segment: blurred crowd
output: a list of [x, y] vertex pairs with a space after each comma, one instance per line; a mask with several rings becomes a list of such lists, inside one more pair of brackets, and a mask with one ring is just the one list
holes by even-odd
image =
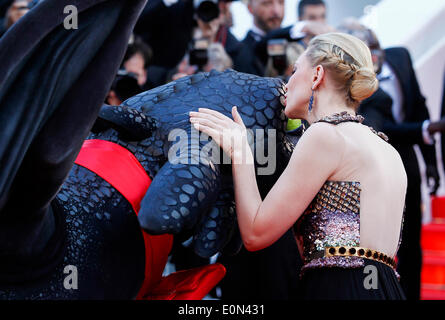
[[[426, 173], [431, 194], [435, 194], [440, 184], [437, 167], [434, 134], [444, 130], [444, 121], [431, 122], [425, 99], [420, 90], [409, 52], [404, 48], [381, 48], [378, 38], [374, 32], [351, 17], [335, 28], [327, 24], [327, 5], [321, 0], [301, 0], [296, 9], [299, 20], [283, 29], [282, 24], [285, 13], [285, 0], [246, 0], [248, 9], [253, 18], [253, 25], [243, 40], [239, 41], [230, 31], [233, 24], [231, 9], [232, 0], [150, 0], [143, 11], [132, 36], [123, 62], [106, 99], [106, 104], [117, 105], [136, 94], [195, 73], [215, 69], [221, 71], [231, 68], [238, 71], [262, 76], [279, 77], [286, 81], [292, 75], [294, 62], [305, 49], [311, 39], [317, 35], [333, 31], [345, 32], [358, 37], [369, 46], [380, 85], [379, 90], [371, 97], [363, 102], [358, 112], [364, 116], [367, 124], [388, 135], [391, 143], [400, 153], [408, 175], [408, 186], [402, 242], [398, 256], [402, 285], [409, 299], [419, 299], [421, 262], [422, 258], [420, 244], [421, 211], [420, 172], [413, 146], [419, 145], [426, 164]], [[255, 298], [293, 299], [298, 291], [298, 277], [295, 265], [301, 263], [296, 246], [291, 234], [287, 234], [269, 249], [253, 253], [242, 250], [239, 255], [222, 261], [228, 268], [228, 274], [219, 287], [223, 291], [214, 295], [220, 298], [250, 299]], [[0, 35], [5, 32], [39, 1], [21, 0], [0, 0]], [[208, 263], [205, 259], [200, 259], [187, 252], [185, 244], [176, 244], [173, 260], [178, 270]]]

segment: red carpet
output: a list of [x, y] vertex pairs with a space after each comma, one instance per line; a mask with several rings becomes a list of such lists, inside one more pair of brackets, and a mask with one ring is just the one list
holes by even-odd
[[432, 207], [431, 205], [433, 219], [431, 223], [422, 227], [421, 243], [423, 252], [422, 280], [421, 300], [445, 300], [445, 197], [432, 197]]

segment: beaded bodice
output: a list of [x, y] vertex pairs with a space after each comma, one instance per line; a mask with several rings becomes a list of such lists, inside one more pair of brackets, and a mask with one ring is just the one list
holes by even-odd
[[332, 265], [348, 267], [361, 266], [363, 262], [360, 258], [350, 257], [338, 257], [324, 258], [323, 256], [325, 247], [336, 247], [340, 246], [353, 247], [360, 246], [360, 182], [335, 181], [326, 181], [311, 203], [294, 226], [294, 233], [303, 250], [303, 258], [306, 268], [322, 263], [329, 263]]
[[[304, 262], [303, 273], [307, 268], [322, 267], [338, 267], [351, 268], [364, 266], [364, 261], [362, 257], [356, 256], [325, 256], [325, 248], [334, 247], [360, 247], [360, 200], [361, 186], [360, 182], [352, 181], [326, 181], [298, 221], [294, 225], [293, 229], [295, 237], [301, 248]], [[362, 123], [364, 118], [360, 116], [355, 116], [345, 113], [337, 114], [321, 119], [316, 122], [327, 122], [335, 125], [344, 122], [355, 122]], [[388, 141], [386, 135], [371, 128], [373, 132], [386, 141]]]
[[314, 199], [305, 211], [298, 224], [298, 234], [302, 237], [303, 255], [307, 260], [316, 256], [318, 251], [322, 251], [325, 247], [336, 246], [359, 246], [360, 242], [360, 183], [356, 182], [336, 181], [327, 181], [322, 187]]

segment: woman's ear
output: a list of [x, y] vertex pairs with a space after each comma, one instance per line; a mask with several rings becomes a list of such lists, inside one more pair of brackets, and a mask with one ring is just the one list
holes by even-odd
[[313, 77], [313, 81], [312, 90], [316, 90], [321, 84], [324, 78], [325, 72], [324, 74], [324, 69], [322, 65], [317, 65], [315, 69]]

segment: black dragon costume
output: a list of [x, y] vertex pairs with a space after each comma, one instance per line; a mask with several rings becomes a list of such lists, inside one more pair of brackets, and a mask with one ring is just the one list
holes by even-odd
[[[9, 30], [0, 41], [0, 299], [128, 299], [147, 296], [149, 284], [158, 281], [162, 270], [153, 270], [153, 258], [165, 261], [166, 257], [155, 253], [154, 243], [161, 240], [171, 247], [171, 234], [184, 240], [192, 237], [194, 251], [201, 257], [209, 257], [218, 252], [236, 253], [242, 244], [237, 227], [230, 164], [219, 164], [222, 158], [205, 151], [210, 142], [204, 139], [192, 140], [199, 133], [192, 131], [188, 113], [204, 106], [229, 115], [233, 105], [237, 105], [246, 127], [259, 132], [253, 138], [257, 169], [266, 169], [271, 163], [264, 163], [261, 153], [277, 154], [272, 173], [257, 175], [264, 196], [287, 165], [293, 145], [285, 136], [286, 120], [282, 111], [283, 84], [279, 79], [262, 78], [233, 71], [202, 73], [187, 77], [132, 97], [120, 106], [101, 106], [123, 56], [133, 27], [146, 1], [92, 0], [44, 0]], [[79, 12], [79, 30], [66, 30], [63, 26], [65, 5], [75, 5]], [[64, 288], [65, 266], [77, 266], [79, 283], [74, 291]], [[168, 161], [171, 155], [178, 155], [179, 162]], [[150, 273], [160, 275], [156, 280], [150, 279]]]

